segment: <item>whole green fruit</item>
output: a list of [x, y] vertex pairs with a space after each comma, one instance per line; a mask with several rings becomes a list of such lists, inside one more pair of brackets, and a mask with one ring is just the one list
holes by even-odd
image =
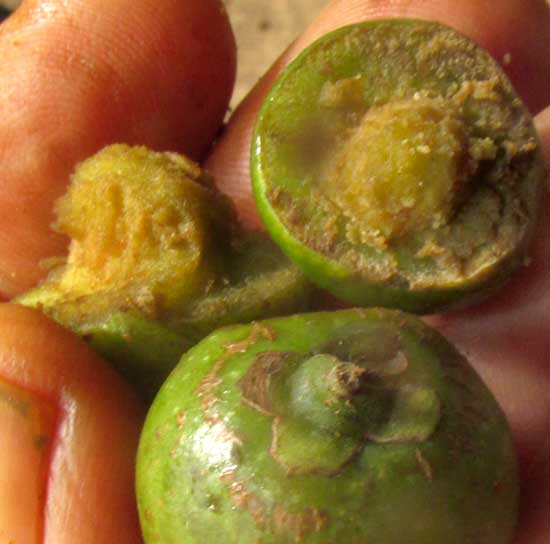
[[371, 544], [508, 544], [513, 536], [517, 506], [518, 486], [515, 454], [506, 421], [495, 400], [468, 363], [443, 337], [415, 318], [394, 310], [375, 309], [306, 314], [220, 329], [189, 350], [162, 387], [149, 412], [139, 446], [137, 465], [137, 497], [144, 538], [148, 544], [201, 544], [215, 541], [230, 544], [336, 543]]
[[254, 192], [259, 212], [271, 236], [313, 281], [354, 305], [395, 307], [419, 314], [480, 300], [499, 288], [525, 260], [537, 217], [543, 182], [543, 169], [540, 147], [530, 114], [497, 63], [485, 51], [450, 28], [432, 22], [415, 20], [378, 20], [341, 28], [317, 40], [286, 68], [267, 97], [259, 113], [252, 143], [252, 173]]

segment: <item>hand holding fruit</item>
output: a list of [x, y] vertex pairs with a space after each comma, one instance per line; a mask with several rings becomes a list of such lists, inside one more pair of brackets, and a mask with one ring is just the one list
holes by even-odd
[[[67, 8], [52, 2], [29, 2], [0, 28], [0, 41], [5, 58], [0, 70], [4, 98], [0, 103], [3, 121], [0, 138], [4, 182], [0, 196], [2, 223], [0, 266], [2, 291], [7, 298], [26, 290], [43, 274], [37, 263], [44, 258], [59, 254], [64, 241], [49, 231], [53, 200], [62, 193], [75, 164], [107, 143], [118, 141], [146, 144], [154, 148], [182, 150], [200, 159], [218, 128], [232, 84], [234, 53], [230, 30], [217, 2], [166, 2], [161, 11], [156, 3], [110, 3], [72, 2]], [[544, 543], [549, 537], [550, 482], [549, 447], [544, 435], [550, 426], [550, 407], [545, 397], [550, 377], [546, 363], [548, 323], [546, 308], [550, 287], [545, 271], [550, 264], [550, 241], [544, 224], [537, 235], [531, 263], [512, 280], [506, 292], [476, 308], [433, 320], [476, 367], [496, 395], [510, 420], [520, 458], [523, 486], [518, 544]], [[544, 2], [507, 2], [497, 11], [478, 3], [461, 6], [448, 2], [426, 3], [333, 2], [308, 31], [293, 45], [238, 110], [206, 163], [222, 189], [234, 199], [241, 217], [249, 225], [258, 223], [251, 200], [247, 171], [250, 135], [258, 106], [282, 66], [313, 39], [343, 24], [383, 16], [410, 16], [441, 20], [474, 38], [499, 60], [506, 54], [512, 63], [504, 67], [534, 115], [550, 103], [548, 77], [550, 69], [545, 47], [550, 38], [548, 8]], [[57, 335], [30, 311], [21, 311], [17, 337], [41, 338], [26, 356], [14, 349], [7, 336], [14, 318], [10, 309], [2, 321], [2, 378], [32, 391], [41, 390], [32, 374], [24, 370], [29, 382], [14, 377], [8, 371], [17, 359], [24, 365], [46, 366], [40, 356], [46, 338], [56, 339], [56, 352], [71, 359], [71, 341], [65, 333]], [[79, 524], [75, 509], [85, 505], [76, 501], [70, 511], [51, 503], [43, 526], [71, 526], [79, 531], [79, 542], [123, 542], [112, 523], [104, 525], [111, 536], [99, 532], [101, 523]], [[93, 478], [118, 482], [119, 467], [115, 463], [92, 467]], [[536, 118], [546, 154], [549, 150], [550, 116], [547, 109]], [[112, 518], [112, 503], [98, 501], [94, 506], [97, 519]], [[130, 450], [139, 426], [136, 421], [133, 436], [119, 435]], [[114, 496], [128, 494], [128, 482], [122, 478]], [[139, 542], [138, 533], [127, 532], [127, 542]], [[99, 390], [91, 386], [87, 394], [99, 399]], [[90, 423], [99, 415], [84, 411]], [[88, 460], [93, 458], [94, 445], [87, 448]], [[47, 470], [60, 470], [54, 462]], [[59, 396], [68, 389], [60, 384]], [[56, 544], [62, 539], [47, 535]], [[30, 516], [42, 515], [29, 508]], [[120, 403], [131, 407], [121, 396]]]

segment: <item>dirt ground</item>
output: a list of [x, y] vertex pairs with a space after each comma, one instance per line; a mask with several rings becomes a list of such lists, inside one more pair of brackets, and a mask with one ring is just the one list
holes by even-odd
[[20, 4], [21, 0], [0, 0], [0, 6], [6, 7], [8, 9], [12, 10], [14, 9]]
[[238, 49], [238, 73], [236, 87], [232, 102], [233, 107], [240, 101], [257, 80], [283, 51], [313, 19], [323, 6], [327, 4], [327, 0], [224, 0], [235, 32]]

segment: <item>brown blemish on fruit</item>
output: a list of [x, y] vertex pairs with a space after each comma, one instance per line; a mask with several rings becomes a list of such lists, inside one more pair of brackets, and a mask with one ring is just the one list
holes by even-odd
[[[201, 381], [196, 391], [197, 395], [200, 399], [201, 406], [204, 412], [204, 419], [209, 428], [208, 432], [216, 434], [216, 442], [230, 444], [232, 448], [241, 445], [241, 440], [231, 431], [226, 427], [223, 417], [215, 411], [215, 405], [218, 401], [216, 391], [221, 382], [218, 374], [227, 361], [227, 357], [222, 357], [213, 366], [211, 370]], [[236, 474], [238, 466], [234, 463], [221, 471], [220, 480], [228, 488], [232, 502], [236, 508], [248, 511], [258, 526], [265, 526], [265, 515], [264, 508], [259, 498], [248, 490], [243, 482], [238, 479]], [[235, 353], [241, 353], [238, 349]]]
[[186, 412], [184, 410], [180, 410], [176, 415], [176, 424], [178, 429], [180, 430], [183, 428], [185, 421], [186, 416]]
[[263, 352], [257, 355], [252, 365], [250, 366], [245, 375], [239, 382], [241, 390], [243, 402], [265, 415], [274, 416], [272, 401], [272, 392], [271, 390], [272, 380], [283, 368], [290, 355], [290, 353], [274, 351], [272, 352]]
[[274, 509], [272, 520], [273, 530], [275, 534], [289, 534], [294, 540], [294, 542], [300, 542], [305, 538], [307, 534], [323, 531], [327, 526], [329, 521], [327, 515], [319, 510], [314, 508], [308, 508], [299, 512], [290, 512], [279, 504], [277, 504]]
[[265, 527], [266, 523], [266, 516], [265, 507], [257, 496], [248, 490], [243, 483], [238, 480], [234, 470], [226, 472], [219, 479], [228, 487], [231, 499], [235, 507], [241, 510], [245, 510], [249, 512], [254, 520], [257, 526], [261, 527]]
[[418, 466], [425, 478], [429, 481], [433, 481], [433, 468], [432, 466], [423, 454], [421, 450], [417, 448], [415, 452], [416, 461]]
[[309, 533], [322, 531], [328, 524], [328, 516], [316, 508], [309, 508], [300, 512], [290, 512], [280, 504], [276, 504], [271, 514], [258, 496], [246, 488], [245, 484], [237, 479], [235, 471], [231, 470], [221, 475], [220, 479], [228, 488], [233, 505], [240, 510], [244, 510], [250, 513], [257, 527], [264, 529], [270, 528], [276, 535], [288, 535], [296, 542], [300, 542]]
[[216, 390], [221, 382], [218, 373], [223, 367], [227, 361], [226, 358], [222, 358], [215, 362], [211, 369], [201, 380], [196, 390], [196, 394], [199, 399], [206, 418], [209, 423], [214, 423], [222, 419], [217, 415], [214, 420], [210, 420], [207, 418], [211, 417], [212, 408], [218, 400], [216, 394]]
[[169, 429], [169, 425], [167, 421], [161, 425], [159, 425], [155, 431], [155, 436], [157, 440], [161, 440]]
[[224, 345], [226, 352], [230, 355], [246, 352], [256, 341], [263, 338], [269, 341], [274, 341], [276, 337], [275, 331], [265, 324], [258, 322], [253, 322], [248, 337], [238, 342], [230, 342]]

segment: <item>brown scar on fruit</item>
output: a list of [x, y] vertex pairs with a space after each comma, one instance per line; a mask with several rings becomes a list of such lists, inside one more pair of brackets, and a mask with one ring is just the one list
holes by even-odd
[[242, 398], [243, 402], [258, 411], [269, 416], [274, 416], [272, 401], [272, 393], [271, 389], [272, 379], [282, 371], [291, 354], [287, 352], [275, 352], [263, 352], [258, 355], [245, 375], [239, 382], [242, 394]]
[[423, 454], [421, 450], [417, 448], [415, 452], [416, 461], [422, 473], [428, 481], [432, 481], [434, 476], [433, 472], [433, 468], [432, 466]]
[[309, 533], [322, 531], [328, 526], [329, 520], [327, 514], [315, 508], [308, 508], [301, 512], [290, 512], [279, 505], [276, 505], [273, 515], [273, 529], [276, 534], [290, 534], [294, 536], [294, 542], [300, 542]]
[[262, 338], [271, 341], [271, 342], [276, 340], [276, 334], [274, 330], [267, 326], [258, 322], [254, 322], [251, 329], [248, 337], [241, 341], [233, 343], [229, 343], [225, 345], [226, 352], [229, 354], [243, 353], [247, 351], [249, 347], [253, 345], [257, 340]]
[[271, 529], [277, 535], [290, 535], [294, 542], [300, 542], [308, 533], [319, 532], [328, 526], [329, 519], [326, 514], [315, 508], [311, 508], [298, 512], [291, 512], [276, 503], [270, 514], [265, 505], [256, 494], [247, 489], [243, 482], [238, 480], [235, 469], [220, 475], [220, 480], [227, 486], [233, 503], [236, 508], [249, 512], [255, 523], [259, 527]]
[[237, 509], [249, 511], [257, 526], [264, 527], [267, 523], [265, 507], [257, 496], [245, 488], [247, 487], [240, 481], [236, 477], [235, 470], [231, 470], [221, 475], [220, 479], [228, 488], [232, 501]]
[[185, 411], [181, 410], [177, 412], [176, 419], [176, 423], [177, 427], [181, 430], [184, 424], [187, 413]]
[[216, 413], [212, 409], [218, 401], [216, 394], [216, 388], [220, 385], [221, 381], [217, 373], [223, 368], [227, 361], [227, 358], [221, 358], [213, 365], [211, 371], [206, 374], [199, 384], [196, 390], [196, 394], [199, 399], [207, 421], [211, 424], [222, 422], [222, 418]]

